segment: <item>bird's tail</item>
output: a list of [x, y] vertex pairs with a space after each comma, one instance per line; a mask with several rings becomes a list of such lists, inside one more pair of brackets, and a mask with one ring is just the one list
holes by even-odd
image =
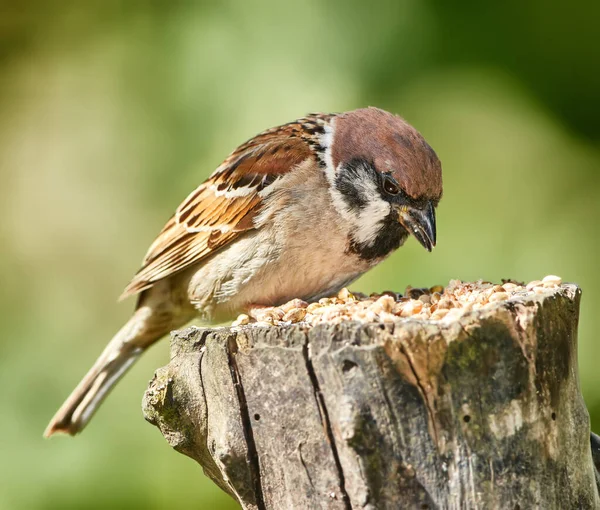
[[138, 358], [146, 347], [162, 336], [165, 332], [155, 332], [150, 339], [146, 327], [142, 308], [138, 310], [113, 338], [88, 372], [57, 412], [48, 425], [44, 433], [44, 437], [49, 437], [56, 433], [63, 433], [74, 435], [81, 432], [113, 387]]

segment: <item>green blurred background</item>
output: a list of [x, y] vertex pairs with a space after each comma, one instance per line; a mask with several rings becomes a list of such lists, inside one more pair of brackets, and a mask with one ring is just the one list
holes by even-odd
[[147, 247], [177, 205], [237, 145], [263, 129], [315, 111], [341, 111], [372, 104], [403, 115], [424, 134], [444, 162], [445, 196], [439, 209], [439, 245], [429, 256], [413, 240], [352, 287], [367, 292], [443, 283], [452, 278], [497, 280], [506, 276], [529, 281], [553, 272], [584, 287], [580, 334], [580, 379], [595, 430], [600, 430], [600, 346], [595, 332], [600, 329], [600, 275], [598, 268], [600, 201], [600, 45], [597, 33], [600, 2], [550, 2], [543, 0], [492, 2], [449, 2], [445, 0], [408, 0], [386, 3], [355, 1], [117, 1], [113, 0], [0, 2], [0, 231], [2, 268], [0, 366], [0, 507], [5, 509], [236, 508], [232, 500], [218, 490], [192, 461], [172, 451], [155, 428], [143, 421], [140, 409], [141, 396], [154, 370], [168, 361], [168, 342], [161, 342], [131, 370], [80, 438], [41, 439], [47, 421], [131, 311], [134, 302], [114, 302], [137, 267]]

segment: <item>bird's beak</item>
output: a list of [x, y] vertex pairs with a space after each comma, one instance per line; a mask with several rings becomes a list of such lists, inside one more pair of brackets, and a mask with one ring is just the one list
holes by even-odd
[[415, 236], [418, 241], [430, 252], [436, 244], [436, 221], [435, 210], [432, 203], [428, 202], [424, 209], [406, 206], [402, 206], [398, 209], [399, 221], [409, 233]]

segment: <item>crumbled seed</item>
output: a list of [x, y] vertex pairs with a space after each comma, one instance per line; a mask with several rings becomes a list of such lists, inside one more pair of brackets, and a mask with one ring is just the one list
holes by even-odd
[[[440, 301], [441, 297], [441, 293], [436, 291], [431, 294], [431, 303], [434, 304], [438, 303]], [[443, 290], [442, 291], [443, 293]]]
[[401, 313], [404, 306], [405, 302], [401, 301], [396, 303], [395, 303], [392, 313], [399, 316]]
[[422, 295], [428, 292], [428, 289], [416, 288], [411, 288], [407, 287], [407, 288], [404, 295], [412, 299], [417, 299]]
[[454, 320], [469, 312], [483, 309], [503, 302], [514, 296], [524, 297], [551, 293], [563, 283], [559, 276], [549, 275], [543, 279], [533, 281], [526, 285], [512, 280], [503, 280], [502, 285], [482, 281], [474, 282], [462, 282], [458, 280], [451, 280], [446, 288], [439, 286], [434, 286], [428, 289], [408, 286], [403, 296], [391, 291], [367, 296], [361, 293], [353, 293], [344, 288], [336, 296], [319, 299], [319, 302], [308, 304], [300, 299], [294, 299], [278, 307], [260, 308], [251, 314], [257, 321], [245, 314], [241, 314], [231, 325], [236, 326], [254, 326], [271, 327], [280, 325], [299, 324], [311, 326], [321, 323], [338, 324], [344, 321], [352, 320], [367, 323], [399, 323], [407, 319], [425, 321], [440, 321], [442, 325]]
[[430, 315], [428, 311], [425, 309], [424, 309], [419, 313], [417, 314], [412, 316], [411, 318], [417, 320], [428, 320], [430, 319]]
[[423, 308], [423, 303], [417, 299], [413, 299], [406, 303], [403, 307], [400, 313], [400, 317], [409, 317], [417, 314], [421, 312]]
[[344, 301], [352, 299], [354, 299], [354, 295], [346, 288], [342, 288], [338, 293], [337, 298]]
[[[486, 289], [479, 294], [475, 296], [472, 296], [475, 298], [475, 302], [481, 304], [487, 304], [491, 295], [492, 294], [491, 289]], [[468, 301], [471, 302], [473, 301]]]
[[283, 317], [283, 321], [289, 321], [293, 323], [296, 323], [303, 320], [305, 317], [307, 312], [305, 308], [293, 308], [286, 312], [286, 313]]
[[454, 309], [450, 309], [444, 318], [444, 320], [449, 321], [454, 320], [460, 318], [463, 314], [462, 310], [457, 308], [452, 308]]
[[440, 320], [446, 316], [449, 312], [449, 310], [447, 309], [439, 309], [434, 312], [430, 315], [431, 320]]
[[364, 317], [367, 322], [377, 322], [378, 316], [378, 315], [371, 310], [366, 310], [368, 311], [365, 311]]
[[292, 299], [292, 300], [288, 302], [281, 306], [280, 305], [280, 309], [284, 311], [286, 313], [291, 310], [293, 309], [300, 308], [306, 308], [308, 305], [308, 303], [300, 299]]
[[561, 285], [562, 283], [562, 278], [558, 276], [554, 275], [549, 275], [545, 277], [542, 280], [543, 283], [553, 283], [557, 285]]
[[490, 296], [489, 301], [489, 302], [493, 302], [506, 301], [509, 297], [508, 293], [504, 292], [496, 292]]
[[339, 322], [338, 319], [341, 321], [342, 315], [339, 310], [329, 307], [326, 312], [321, 315], [321, 320], [324, 322]]
[[331, 310], [335, 309], [335, 305], [321, 305], [318, 307], [313, 309], [311, 312], [314, 315], [322, 315]]
[[464, 314], [465, 313], [472, 310], [473, 309], [475, 304], [471, 302], [468, 302], [461, 305], [461, 310]]
[[398, 318], [394, 315], [390, 313], [386, 312], [380, 312], [379, 317], [380, 321], [386, 323], [392, 323], [396, 321], [397, 319]]
[[419, 299], [420, 301], [427, 305], [430, 305], [431, 303], [431, 296], [427, 294], [424, 294], [419, 297]]
[[395, 304], [395, 299], [389, 295], [383, 295], [371, 306], [371, 310], [376, 313], [384, 312], [388, 313], [392, 312]]
[[453, 302], [449, 297], [443, 297], [437, 304], [437, 309], [450, 309], [454, 307], [455, 306]]
[[264, 322], [274, 323], [276, 321], [281, 321], [284, 315], [284, 311], [279, 307], [266, 307], [264, 308], [258, 308], [250, 312], [251, 316], [253, 316], [257, 321]]
[[240, 314], [237, 318], [232, 324], [233, 327], [238, 326], [245, 325], [249, 324], [251, 320], [249, 316], [245, 314]]
[[545, 288], [554, 288], [560, 286], [562, 283], [562, 279], [559, 277], [554, 275], [550, 275], [545, 277], [542, 281]]
[[313, 311], [322, 307], [323, 306], [319, 303], [312, 303], [308, 305], [306, 309], [308, 313], [313, 313]]
[[526, 290], [531, 291], [535, 288], [543, 285], [543, 282], [540, 280], [536, 280], [531, 282], [526, 285]]

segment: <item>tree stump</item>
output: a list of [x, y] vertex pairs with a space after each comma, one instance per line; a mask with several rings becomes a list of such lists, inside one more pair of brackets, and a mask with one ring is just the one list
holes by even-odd
[[577, 370], [577, 332], [580, 291], [575, 285], [564, 285], [548, 293], [503, 302], [493, 307], [467, 313], [458, 320], [447, 322], [407, 320], [399, 324], [364, 324], [348, 322], [337, 325], [192, 329], [173, 333], [170, 365], [158, 370], [144, 397], [145, 419], [158, 426], [171, 446], [199, 462], [208, 476], [247, 509], [478, 509], [592, 509], [600, 506], [590, 439], [589, 417], [580, 392]]

